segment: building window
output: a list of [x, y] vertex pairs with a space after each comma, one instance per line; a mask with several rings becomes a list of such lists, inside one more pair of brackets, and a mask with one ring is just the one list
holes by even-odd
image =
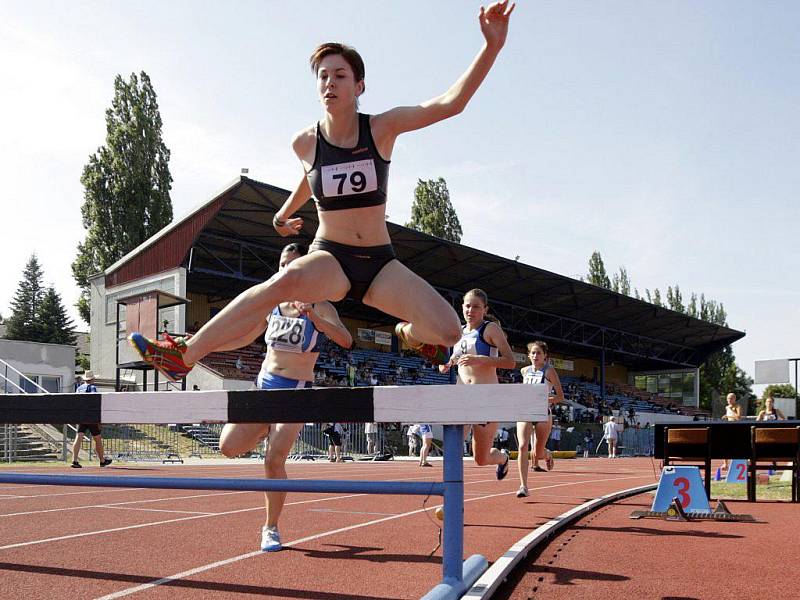
[[26, 374], [27, 379], [20, 377], [19, 384], [25, 393], [43, 393], [39, 386], [48, 392], [53, 393], [57, 393], [61, 392], [61, 376], [45, 376]]

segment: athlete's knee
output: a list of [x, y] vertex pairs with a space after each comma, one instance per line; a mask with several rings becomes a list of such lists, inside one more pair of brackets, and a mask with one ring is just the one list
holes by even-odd
[[462, 333], [460, 322], [457, 316], [453, 319], [448, 319], [443, 325], [441, 334], [443, 339], [444, 345], [451, 347], [455, 346], [460, 341]]
[[234, 458], [240, 454], [239, 449], [230, 441], [225, 439], [221, 439], [219, 446], [220, 452], [225, 456], [229, 458]]
[[277, 478], [286, 478], [285, 463], [286, 458], [282, 456], [270, 456], [268, 455], [265, 461], [265, 471], [268, 478], [276, 479]]

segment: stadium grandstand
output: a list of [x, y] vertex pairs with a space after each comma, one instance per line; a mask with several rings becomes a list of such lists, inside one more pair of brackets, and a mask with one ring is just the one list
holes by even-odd
[[[465, 291], [477, 287], [488, 292], [493, 313], [501, 320], [520, 366], [525, 361], [526, 343], [534, 339], [546, 340], [565, 387], [567, 405], [561, 408], [575, 421], [598, 421], [611, 411], [647, 415], [648, 422], [703, 415], [698, 405], [699, 367], [710, 354], [745, 336], [742, 332], [706, 322], [564, 276], [394, 224], [387, 223], [399, 260], [423, 277], [458, 309]], [[119, 388], [167, 387], [167, 382], [147, 381], [148, 367], [140, 362], [124, 340], [130, 330], [178, 333], [194, 332], [240, 292], [274, 275], [281, 249], [288, 241], [273, 230], [271, 220], [290, 192], [242, 175], [187, 215], [177, 220], [91, 280], [91, 362], [103, 379], [115, 380]], [[392, 332], [396, 319], [350, 300], [344, 300], [336, 306], [355, 341], [353, 350], [327, 349], [320, 358], [317, 385], [445, 384], [449, 379], [418, 357], [405, 356]], [[213, 353], [204, 359], [183, 384], [189, 389], [246, 389], [253, 386], [266, 348], [258, 341], [237, 351]], [[298, 213], [305, 221], [298, 241], [310, 243], [319, 222], [310, 202]], [[504, 382], [518, 381], [516, 371], [501, 373]]]

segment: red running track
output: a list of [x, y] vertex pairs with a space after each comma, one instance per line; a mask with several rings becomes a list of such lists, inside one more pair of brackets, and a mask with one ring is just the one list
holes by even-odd
[[[59, 596], [100, 598], [248, 597], [355, 600], [419, 598], [441, 579], [441, 549], [431, 554], [438, 542], [438, 523], [431, 514], [441, 499], [406, 496], [295, 494], [289, 495], [280, 526], [285, 551], [264, 554], [258, 550], [264, 514], [262, 493], [4, 485], [0, 486], [0, 596], [31, 599]], [[530, 474], [531, 497], [515, 498], [518, 485], [515, 462], [504, 482], [495, 480], [494, 469], [465, 462], [465, 555], [481, 553], [492, 562], [519, 539], [544, 522], [585, 501], [609, 492], [654, 482], [654, 470], [650, 459], [591, 460], [559, 460], [555, 472]], [[433, 468], [419, 468], [415, 462], [399, 461], [378, 463], [288, 463], [291, 478], [371, 480], [440, 480], [441, 462]], [[262, 467], [255, 462], [231, 461], [212, 466], [194, 465], [157, 467], [113, 466], [102, 470], [102, 475], [165, 475], [183, 477], [261, 477]], [[76, 473], [70, 469], [38, 468], [27, 472]], [[100, 474], [100, 468], [84, 468], [80, 474]]]

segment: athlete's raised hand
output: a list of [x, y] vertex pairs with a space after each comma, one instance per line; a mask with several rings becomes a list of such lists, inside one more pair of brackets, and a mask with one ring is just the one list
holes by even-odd
[[503, 1], [493, 3], [486, 8], [481, 6], [479, 14], [479, 21], [481, 29], [488, 46], [499, 50], [504, 45], [507, 35], [510, 16], [515, 7], [515, 3], [509, 4], [509, 0], [501, 0]]
[[276, 231], [283, 237], [294, 236], [299, 235], [303, 225], [303, 219], [300, 217], [288, 218], [285, 222], [273, 221], [273, 225]]

